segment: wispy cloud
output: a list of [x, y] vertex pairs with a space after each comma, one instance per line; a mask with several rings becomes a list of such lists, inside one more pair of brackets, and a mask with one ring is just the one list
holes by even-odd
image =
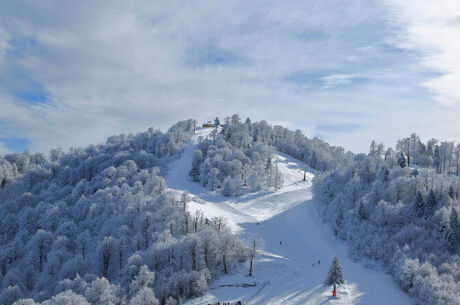
[[394, 20], [401, 25], [402, 31], [393, 39], [395, 44], [407, 49], [411, 49], [420, 53], [421, 57], [421, 64], [425, 67], [439, 74], [437, 77], [430, 78], [420, 83], [430, 90], [435, 96], [437, 101], [447, 105], [460, 105], [460, 90], [457, 89], [460, 82], [460, 42], [458, 38], [460, 35], [460, 2], [456, 0], [435, 1], [423, 0], [413, 0], [403, 1], [387, 0], [393, 14]]
[[[346, 133], [323, 129], [323, 133], [333, 142], [355, 150], [366, 150], [367, 143], [374, 137], [387, 142], [411, 132], [437, 131], [446, 136], [455, 137], [460, 135], [440, 125], [434, 128], [425, 128], [425, 121], [460, 113], [457, 108], [441, 109], [431, 100], [430, 91], [450, 100], [456, 97], [451, 83], [456, 81], [454, 70], [447, 63], [457, 59], [447, 55], [443, 68], [434, 70], [416, 44], [420, 39], [409, 35], [412, 15], [394, 14], [396, 4], [377, 1], [257, 1], [155, 1], [83, 1], [62, 3], [50, 0], [38, 1], [3, 1], [0, 6], [0, 120], [8, 129], [8, 136], [26, 139], [33, 150], [46, 150], [57, 146], [66, 147], [98, 142], [115, 133], [141, 131], [151, 126], [165, 128], [175, 121], [191, 117], [204, 120], [237, 112], [244, 116], [276, 122], [291, 122], [292, 127], [314, 132], [318, 126], [327, 124], [331, 126], [355, 121], [363, 127]], [[380, 128], [387, 128], [388, 132], [382, 133]], [[388, 121], [395, 127], [390, 131]]]

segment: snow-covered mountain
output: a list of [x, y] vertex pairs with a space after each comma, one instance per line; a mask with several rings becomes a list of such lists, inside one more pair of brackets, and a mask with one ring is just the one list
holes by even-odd
[[[238, 197], [227, 197], [217, 192], [211, 192], [198, 183], [193, 182], [184, 170], [192, 161], [199, 136], [205, 137], [210, 133], [209, 129], [200, 129], [193, 137], [181, 157], [172, 164], [165, 181], [170, 189], [179, 197], [184, 190], [191, 194], [189, 208], [191, 212], [200, 211], [209, 217], [225, 216], [231, 228], [250, 244], [254, 238], [264, 240], [264, 245], [255, 258], [253, 276], [248, 276], [248, 262], [235, 273], [221, 277], [210, 285], [207, 293], [186, 303], [192, 305], [226, 302], [233, 304], [240, 300], [244, 304], [409, 304], [413, 304], [411, 298], [406, 295], [380, 265], [367, 261], [355, 262], [348, 254], [347, 246], [336, 239], [330, 229], [320, 218], [312, 200], [311, 186], [316, 171], [303, 162], [280, 152], [276, 154], [279, 170], [283, 176], [283, 185], [278, 191], [263, 191]], [[332, 288], [322, 286], [333, 256], [338, 256], [341, 262], [346, 283], [338, 288], [337, 298], [332, 297]], [[306, 181], [303, 181], [305, 168], [307, 170]]]
[[[300, 132], [261, 122], [241, 121], [238, 114], [226, 119], [223, 127], [199, 128], [194, 120], [180, 122], [164, 133], [152, 130], [135, 135], [110, 137], [105, 144], [69, 151], [53, 150], [47, 158], [41, 154], [11, 154], [0, 158], [0, 304], [134, 304], [189, 305], [222, 303], [263, 304], [459, 304], [457, 284], [460, 279], [459, 255], [458, 192], [459, 179], [455, 170], [455, 155], [449, 144], [430, 142], [426, 146], [414, 137], [401, 140], [395, 151], [373, 143], [369, 154], [352, 154], [316, 138], [308, 138]], [[334, 256], [339, 259], [344, 281], [332, 297], [332, 287], [323, 286]], [[427, 245], [439, 245], [431, 250]]]

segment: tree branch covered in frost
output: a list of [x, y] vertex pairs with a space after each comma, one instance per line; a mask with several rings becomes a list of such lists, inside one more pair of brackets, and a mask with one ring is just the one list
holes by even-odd
[[132, 136], [117, 136], [109, 138], [106, 144], [93, 146], [83, 149], [72, 149], [66, 153], [59, 150], [52, 151], [49, 160], [44, 159], [40, 165], [36, 162], [0, 188], [0, 244], [0, 304], [9, 304], [58, 304], [176, 304], [186, 298], [204, 293], [209, 280], [224, 272], [228, 272], [247, 257], [247, 247], [234, 235], [221, 219], [208, 219], [199, 214], [190, 215], [174, 197], [166, 192], [165, 182], [159, 174], [169, 161], [182, 151], [193, 131], [193, 120], [177, 123], [166, 133], [152, 130]]
[[311, 139], [306, 138], [300, 130], [293, 132], [280, 126], [272, 127], [264, 121], [252, 123], [249, 118], [243, 123], [236, 113], [230, 118], [226, 118], [220, 133], [217, 128], [212, 132], [211, 136], [201, 140], [194, 154], [190, 175], [194, 181], [199, 182], [213, 191], [218, 189], [226, 196], [238, 196], [246, 192], [253, 192], [262, 190], [277, 189], [282, 186], [282, 177], [277, 168], [276, 149], [302, 160], [315, 169], [324, 170], [332, 168], [341, 161], [349, 156], [344, 153], [343, 148], [331, 146], [317, 138]]
[[345, 163], [333, 170], [317, 177], [314, 183], [314, 197], [320, 202], [324, 217], [329, 221], [337, 236], [347, 241], [355, 250], [357, 254], [383, 261], [404, 290], [424, 304], [460, 304], [460, 285], [460, 229], [458, 215], [460, 208], [460, 179], [457, 175], [458, 158], [453, 142], [443, 142], [438, 145], [438, 141], [433, 139], [424, 145], [414, 133], [411, 137], [399, 140], [395, 152], [391, 147], [385, 151], [384, 147], [373, 142], [368, 155], [362, 154], [356, 155], [352, 162]]

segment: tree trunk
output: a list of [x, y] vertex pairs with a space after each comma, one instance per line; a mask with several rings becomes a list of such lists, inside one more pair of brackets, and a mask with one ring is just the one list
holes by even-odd
[[223, 254], [223, 259], [224, 269], [224, 273], [227, 274], [228, 273], [227, 269], [226, 258], [225, 254]]
[[192, 270], [196, 270], [196, 248], [195, 243], [192, 247]]

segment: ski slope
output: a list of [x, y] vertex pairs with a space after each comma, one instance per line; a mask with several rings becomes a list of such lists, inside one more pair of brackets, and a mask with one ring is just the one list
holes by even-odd
[[[239, 233], [242, 239], [249, 240], [254, 236], [262, 238], [264, 242], [264, 248], [255, 259], [252, 277], [247, 276], [248, 270], [247, 265], [232, 274], [222, 276], [211, 284], [206, 295], [190, 300], [185, 304], [192, 305], [225, 302], [232, 304], [239, 300], [246, 304], [271, 304], [275, 305], [316, 304], [367, 304], [384, 305], [413, 304], [413, 300], [399, 288], [391, 277], [379, 265], [366, 261], [355, 262], [348, 255], [347, 247], [340, 241], [335, 239], [329, 228], [320, 219], [313, 202], [311, 190], [313, 171], [307, 172], [307, 181], [303, 181], [303, 168], [308, 167], [302, 162], [284, 154], [278, 153], [278, 165], [284, 180], [284, 186], [276, 192], [261, 192], [236, 198], [229, 198], [204, 188], [198, 183], [191, 181], [188, 174], [198, 136], [206, 137], [211, 129], [199, 129], [188, 145], [181, 157], [172, 164], [166, 178], [167, 185], [178, 197], [185, 190], [191, 194], [192, 200], [189, 204], [189, 211], [201, 210], [207, 217], [224, 216], [233, 230]], [[339, 258], [346, 283], [338, 288], [336, 297], [331, 296], [332, 288], [322, 285], [334, 255]]]

